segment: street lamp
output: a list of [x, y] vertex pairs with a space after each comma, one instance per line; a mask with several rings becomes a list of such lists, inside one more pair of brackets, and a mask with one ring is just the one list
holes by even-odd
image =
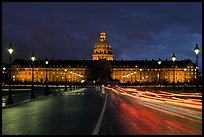
[[159, 85], [160, 83], [160, 68], [161, 60], [160, 57], [158, 61], [159, 67]]
[[160, 57], [158, 61], [159, 67], [159, 84], [160, 82], [160, 68], [161, 60]]
[[187, 68], [184, 68], [184, 87], [186, 87], [186, 74]]
[[199, 89], [198, 84], [198, 55], [199, 51], [198, 44], [196, 44], [196, 48], [195, 46], [194, 51], [196, 55], [196, 90], [198, 93], [198, 87]]
[[10, 43], [10, 47], [8, 49], [9, 54], [10, 58], [9, 63], [9, 69], [10, 67], [9, 72], [9, 92], [7, 101], [7, 105], [12, 104], [13, 104], [12, 96], [11, 89], [11, 81], [12, 83], [11, 71], [12, 67], [11, 62], [11, 56], [13, 52], [12, 43]]
[[176, 59], [176, 56], [174, 52], [172, 56], [173, 66], [173, 91], [175, 87], [175, 64], [174, 63]]
[[6, 72], [5, 73], [6, 67], [3, 67], [2, 74], [3, 78], [2, 76], [3, 81], [2, 79], [2, 83], [3, 85], [6, 81], [7, 77], [6, 76], [8, 75], [5, 74]]
[[45, 95], [49, 95], [48, 87], [48, 83], [47, 72], [47, 67], [49, 62], [47, 58], [45, 61], [46, 67], [46, 86]]
[[[135, 76], [135, 84], [136, 82], [136, 68], [134, 72]], [[137, 68], [137, 66], [134, 67]]]
[[67, 69], [63, 70], [65, 71], [65, 91], [67, 91], [66, 80], [67, 82], [66, 75]]
[[34, 99], [35, 98], [34, 91], [34, 85], [33, 80], [34, 82], [34, 62], [35, 60], [34, 51], [31, 57], [32, 63], [32, 82], [31, 95], [30, 99]]
[[141, 88], [142, 81], [141, 77], [141, 73], [142, 69], [140, 69], [140, 86]]

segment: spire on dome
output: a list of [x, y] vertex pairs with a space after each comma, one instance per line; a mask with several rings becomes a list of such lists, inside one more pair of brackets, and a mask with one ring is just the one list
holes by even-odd
[[106, 39], [106, 33], [104, 32], [104, 28], [102, 24], [102, 32], [100, 34], [100, 41], [105, 41]]

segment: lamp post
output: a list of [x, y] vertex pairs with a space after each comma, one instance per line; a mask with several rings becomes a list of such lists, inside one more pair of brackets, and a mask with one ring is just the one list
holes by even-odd
[[67, 91], [66, 81], [67, 81], [66, 77], [66, 73], [67, 69], [65, 68], [64, 72], [65, 70], [65, 91]]
[[186, 74], [187, 68], [184, 68], [184, 90], [186, 86]]
[[140, 88], [142, 83], [141, 75], [142, 69], [140, 69]]
[[46, 67], [46, 86], [45, 95], [49, 95], [48, 84], [47, 71], [47, 67], [49, 62], [47, 58], [45, 61]]
[[[69, 77], [70, 77], [70, 84], [69, 86], [71, 91], [72, 90], [72, 71], [69, 72]], [[70, 73], [71, 73], [71, 74]], [[70, 76], [71, 75], [71, 76]]]
[[159, 67], [158, 71], [159, 69], [159, 87], [160, 85], [160, 70], [161, 66], [160, 68], [161, 61], [160, 57], [158, 61]]
[[2, 84], [4, 84], [6, 80], [7, 77], [6, 77], [5, 73], [6, 67], [1, 68], [3, 69], [2, 72], [2, 74], [3, 78], [1, 79], [3, 79]]
[[10, 43], [10, 47], [8, 48], [9, 56], [10, 56], [9, 63], [9, 90], [7, 102], [7, 105], [12, 104], [13, 104], [12, 96], [11, 89], [11, 81], [12, 83], [11, 71], [12, 67], [11, 62], [11, 56], [13, 52], [12, 43]]
[[[135, 84], [136, 82], [136, 68], [134, 72], [135, 76]], [[137, 66], [134, 67], [137, 68]]]
[[6, 71], [5, 73], [6, 67], [3, 67], [2, 76], [2, 80], [3, 78], [2, 83], [3, 84], [5, 84], [7, 77], [6, 76], [8, 75], [5, 75]]
[[196, 91], [198, 92], [199, 89], [197, 88], [199, 88], [198, 83], [198, 55], [199, 51], [198, 44], [196, 44], [196, 48], [195, 46], [194, 51], [196, 55]]
[[172, 56], [173, 66], [173, 91], [175, 87], [175, 63], [174, 65], [176, 58], [176, 56], [174, 52]]
[[35, 98], [34, 91], [34, 81], [33, 83], [34, 79], [34, 62], [35, 60], [34, 51], [31, 57], [32, 63], [32, 82], [31, 95], [30, 99], [34, 99]]

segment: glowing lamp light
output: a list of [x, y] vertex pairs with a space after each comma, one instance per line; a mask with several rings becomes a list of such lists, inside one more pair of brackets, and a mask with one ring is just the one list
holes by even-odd
[[196, 44], [196, 47], [194, 49], [195, 54], [198, 55], [199, 51], [198, 44]]
[[161, 62], [161, 59], [159, 58], [158, 63], [160, 66]]
[[12, 47], [12, 43], [10, 43], [10, 47], [8, 49], [9, 54], [11, 55], [13, 52], [14, 51]]
[[8, 50], [9, 54], [12, 54], [13, 53], [13, 49], [10, 47]]
[[31, 55], [31, 60], [34, 61], [35, 59], [34, 52], [32, 56]]
[[175, 53], [173, 53], [172, 57], [172, 61], [175, 61], [176, 59]]

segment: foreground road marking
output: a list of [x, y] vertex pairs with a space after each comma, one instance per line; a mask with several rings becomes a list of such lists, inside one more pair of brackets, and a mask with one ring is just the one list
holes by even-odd
[[98, 135], [99, 130], [101, 125], [104, 114], [106, 106], [107, 99], [107, 95], [109, 94], [106, 94], [105, 102], [101, 113], [96, 125], [94, 130], [92, 134], [93, 135]]

